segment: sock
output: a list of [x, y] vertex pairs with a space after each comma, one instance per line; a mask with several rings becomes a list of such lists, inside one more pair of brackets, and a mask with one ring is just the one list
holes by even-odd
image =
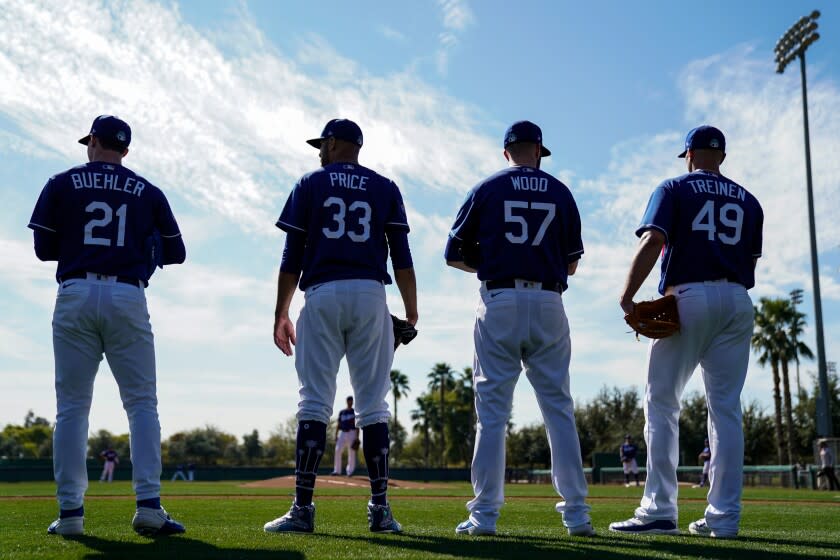
[[629, 484], [629, 474], [625, 473], [624, 478], [625, 480], [625, 484]]
[[387, 505], [388, 467], [388, 457], [390, 444], [388, 427], [387, 423], [382, 422], [362, 427], [363, 436], [363, 450], [368, 470], [371, 489], [371, 502], [376, 505]]
[[311, 506], [318, 468], [324, 452], [326, 441], [326, 432], [327, 424], [311, 420], [299, 422], [296, 446], [296, 496], [295, 503], [299, 506]]
[[141, 500], [136, 500], [137, 507], [141, 507], [155, 509], [161, 509], [160, 498], [156, 497], [157, 498], [152, 498]]
[[66, 510], [64, 509], [60, 509], [59, 519], [60, 518], [62, 519], [70, 517], [80, 517], [84, 516], [84, 507], [83, 506], [73, 509]]

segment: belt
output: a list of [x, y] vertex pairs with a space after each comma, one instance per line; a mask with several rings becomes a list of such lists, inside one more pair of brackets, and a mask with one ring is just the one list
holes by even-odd
[[531, 288], [536, 289], [538, 285], [541, 290], [556, 292], [561, 293], [562, 291], [560, 284], [556, 282], [554, 283], [543, 283], [512, 279], [507, 280], [489, 280], [485, 282], [485, 285], [488, 290], [503, 289], [520, 287], [525, 288]]
[[73, 272], [61, 277], [61, 282], [71, 279], [79, 279], [96, 280], [113, 281], [132, 285], [136, 287], [145, 287], [146, 283], [136, 278], [119, 275], [115, 276], [89, 272]]

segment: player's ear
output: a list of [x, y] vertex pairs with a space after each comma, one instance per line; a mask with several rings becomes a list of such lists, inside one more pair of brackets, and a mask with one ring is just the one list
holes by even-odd
[[503, 151], [503, 154], [506, 160], [507, 161], [509, 162], [510, 160], [510, 156], [507, 150], [505, 148]]
[[720, 161], [719, 163], [721, 163], [725, 160], [726, 156], [726, 153], [722, 151]]
[[125, 148], [122, 153], [122, 157], [126, 157], [129, 151], [129, 149], [127, 148]]

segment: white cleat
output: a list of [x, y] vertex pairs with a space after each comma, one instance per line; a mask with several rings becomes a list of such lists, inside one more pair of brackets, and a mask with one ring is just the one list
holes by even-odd
[[572, 527], [567, 528], [569, 536], [579, 536], [584, 537], [593, 536], [597, 533], [592, 526], [591, 522], [586, 522], [586, 523]]
[[627, 534], [652, 534], [679, 535], [680, 533], [675, 521], [669, 520], [650, 520], [646, 521], [634, 517], [624, 521], [611, 523], [609, 526], [610, 531]]
[[456, 527], [455, 532], [457, 534], [466, 534], [474, 536], [492, 536], [496, 535], [496, 531], [495, 527], [481, 527], [474, 523], [471, 519], [467, 519]]
[[737, 533], [715, 531], [707, 525], [705, 519], [702, 518], [689, 524], [689, 533], [693, 535], [707, 537], [724, 539], [737, 537]]
[[84, 516], [74, 516], [72, 517], [59, 518], [50, 524], [47, 530], [48, 534], [56, 534], [65, 536], [76, 535], [84, 535]]

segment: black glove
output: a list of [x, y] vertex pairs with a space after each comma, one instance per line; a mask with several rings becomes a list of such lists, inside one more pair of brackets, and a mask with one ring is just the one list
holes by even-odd
[[417, 336], [418, 332], [413, 326], [405, 320], [400, 319], [393, 315], [391, 315], [393, 325], [394, 337], [394, 349], [396, 350], [400, 343], [404, 344], [408, 344]]

